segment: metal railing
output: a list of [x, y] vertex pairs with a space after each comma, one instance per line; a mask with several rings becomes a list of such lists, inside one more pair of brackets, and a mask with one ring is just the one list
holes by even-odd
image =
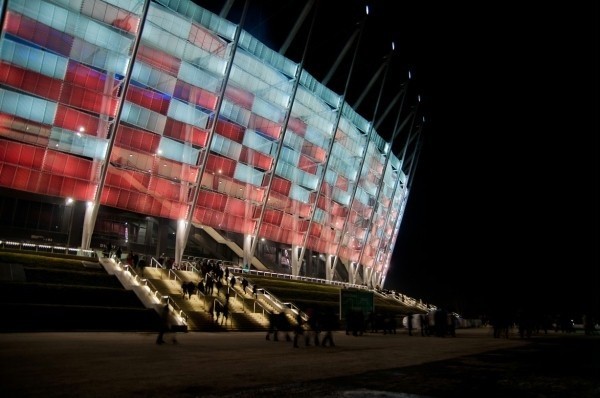
[[139, 285], [148, 287], [151, 293], [151, 295], [161, 303], [169, 304], [173, 313], [180, 317], [184, 322], [187, 325], [188, 316], [177, 304], [173, 298], [169, 295], [163, 295], [148, 279], [141, 277], [133, 267], [125, 263], [125, 264], [119, 261], [117, 264], [122, 268], [124, 272], [129, 272], [133, 280]]
[[27, 252], [34, 252], [56, 254], [61, 254], [93, 258], [97, 258], [97, 254], [94, 250], [60, 246], [55, 246], [43, 244], [37, 244], [25, 242], [18, 242], [14, 241], [0, 240], [0, 248], [2, 248]]
[[270, 271], [253, 270], [253, 269], [248, 270], [238, 266], [229, 267], [231, 273], [242, 274], [246, 274], [250, 275], [274, 277], [274, 278], [283, 279], [303, 281], [322, 284], [344, 287], [345, 288], [353, 288], [366, 290], [370, 290], [367, 286], [338, 281], [333, 281], [315, 277], [300, 276], [296, 276], [289, 274], [272, 272]]

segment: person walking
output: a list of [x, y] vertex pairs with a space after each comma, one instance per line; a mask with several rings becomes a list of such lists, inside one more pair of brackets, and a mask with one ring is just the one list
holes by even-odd
[[[164, 336], [169, 330], [170, 326], [169, 317], [169, 304], [167, 303], [162, 307], [160, 315], [161, 320], [160, 318], [159, 332], [156, 340], [156, 344], [160, 345], [165, 343]], [[174, 344], [178, 343], [174, 335], [172, 341]]]
[[304, 319], [303, 319], [301, 314], [298, 312], [296, 315], [296, 323], [294, 327], [294, 332], [293, 345], [294, 349], [299, 347], [298, 342], [300, 336], [304, 335]]
[[332, 331], [337, 327], [336, 322], [335, 314], [330, 309], [326, 309], [322, 316], [322, 329], [324, 332], [324, 336], [321, 342], [321, 347], [325, 347], [328, 345], [331, 347], [335, 347], [335, 343], [334, 343]]

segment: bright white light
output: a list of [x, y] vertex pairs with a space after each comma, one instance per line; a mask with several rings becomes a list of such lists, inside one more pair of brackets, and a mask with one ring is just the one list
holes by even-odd
[[396, 43], [392, 42], [392, 50], [395, 50], [395, 44]]
[[160, 155], [162, 154], [162, 150], [158, 149], [160, 150], [157, 150], [157, 154]]
[[365, 7], [366, 16], [367, 15], [369, 14], [369, 8], [367, 4]]
[[408, 74], [408, 78], [410, 81], [411, 77], [411, 72], [409, 69]]
[[85, 132], [85, 128], [84, 127], [80, 127], [79, 130], [79, 132]]
[[418, 102], [421, 102], [421, 98], [419, 94], [418, 97]]
[[69, 197], [67, 198], [66, 199], [66, 204], [68, 205], [72, 203], [73, 203], [73, 199]]

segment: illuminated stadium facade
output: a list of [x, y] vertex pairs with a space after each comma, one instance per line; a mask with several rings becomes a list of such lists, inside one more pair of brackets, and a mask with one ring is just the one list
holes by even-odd
[[259, 269], [383, 287], [409, 191], [409, 181], [416, 165], [420, 130], [415, 110], [399, 115], [393, 135], [408, 130], [402, 150], [394, 155], [391, 143], [378, 135], [375, 124], [356, 113], [343, 97], [316, 80], [299, 64], [264, 45], [242, 29], [243, 22], [235, 24], [187, 0], [3, 0], [2, 5], [0, 88], [0, 221], [6, 238], [67, 245], [84, 249], [97, 248], [109, 241], [128, 250], [156, 256], [165, 251], [178, 262], [185, 256], [228, 256], [234, 263]]

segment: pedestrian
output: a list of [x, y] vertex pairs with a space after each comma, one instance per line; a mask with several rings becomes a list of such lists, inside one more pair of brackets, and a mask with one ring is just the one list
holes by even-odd
[[247, 279], [246, 278], [242, 278], [242, 282], [241, 282], [243, 289], [245, 295], [246, 292], [246, 288], [248, 287], [248, 283], [249, 284]]
[[298, 341], [300, 337], [300, 336], [304, 335], [304, 319], [303, 319], [301, 314], [298, 312], [296, 315], [296, 324], [294, 327], [294, 331], [293, 346], [294, 348], [298, 348]]
[[[169, 314], [169, 304], [167, 303], [161, 308], [159, 331], [156, 341], [156, 344], [160, 345], [165, 343], [164, 336], [170, 329]], [[172, 341], [175, 345], [177, 342], [175, 335], [173, 335]]]
[[324, 336], [321, 342], [321, 347], [325, 347], [329, 344], [330, 347], [335, 347], [332, 331], [336, 328], [336, 320], [335, 315], [332, 310], [328, 309], [322, 314], [322, 329], [324, 332]]
[[257, 294], [258, 292], [258, 288], [256, 282], [253, 286], [253, 288], [252, 292], [256, 300], [258, 298]]

